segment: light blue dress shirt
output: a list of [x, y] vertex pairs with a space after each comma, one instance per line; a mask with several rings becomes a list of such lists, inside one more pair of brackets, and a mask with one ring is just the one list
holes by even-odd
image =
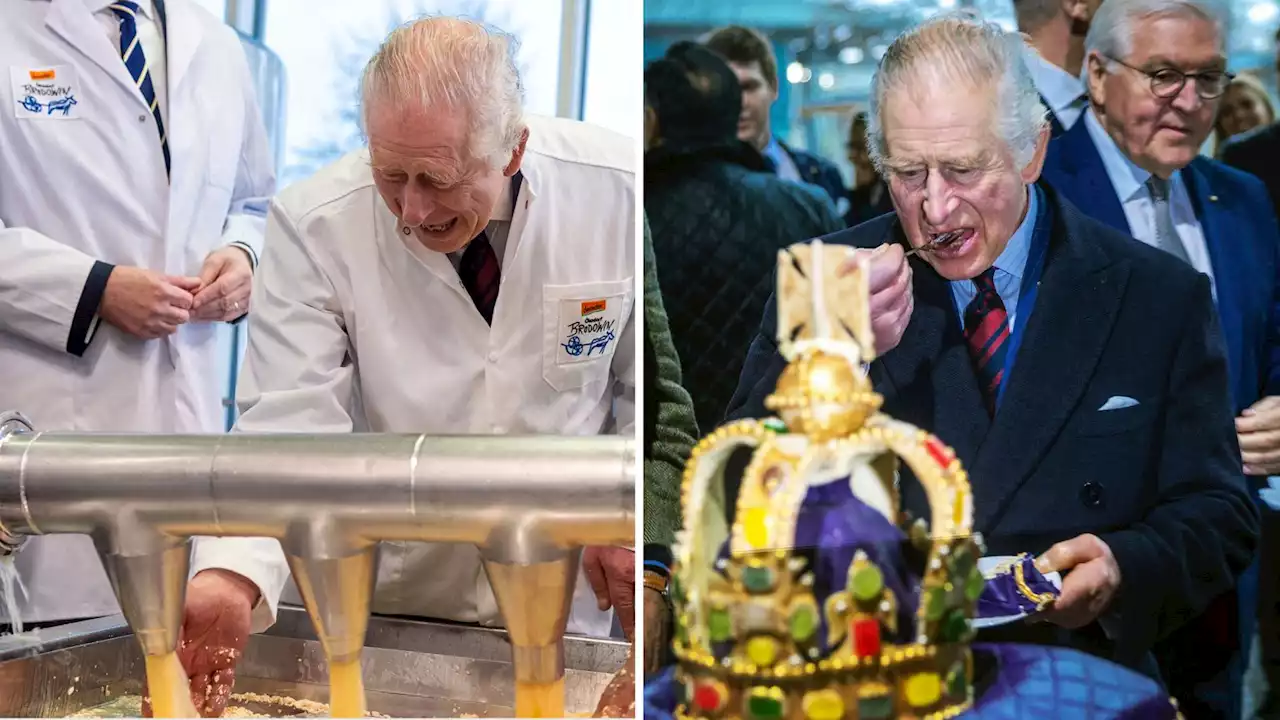
[[777, 176], [785, 180], [798, 183], [804, 182], [796, 165], [790, 155], [783, 147], [776, 137], [771, 135], [769, 143], [764, 149], [762, 154], [771, 161], [774, 165]]
[[[1029, 199], [1025, 217], [994, 264], [994, 281], [997, 292], [1005, 306], [1010, 332], [1014, 329], [1017, 318], [1017, 306], [1033, 237], [1040, 199], [1034, 188], [1028, 188]], [[978, 293], [973, 279], [949, 282], [959, 316], [963, 327], [965, 309]]]

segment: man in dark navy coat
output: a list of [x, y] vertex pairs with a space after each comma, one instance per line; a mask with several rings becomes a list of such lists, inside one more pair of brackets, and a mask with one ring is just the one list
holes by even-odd
[[[1089, 215], [1143, 243], [1161, 248], [1210, 278], [1226, 346], [1233, 403], [1243, 464], [1255, 492], [1267, 476], [1280, 473], [1280, 315], [1276, 305], [1280, 292], [1280, 230], [1266, 188], [1257, 179], [1198, 153], [1212, 128], [1229, 76], [1221, 7], [1205, 0], [1108, 0], [1100, 8], [1086, 40], [1086, 71], [1092, 102], [1082, 121], [1051, 143], [1042, 177]], [[1216, 600], [1205, 615], [1156, 650], [1164, 673], [1181, 705], [1191, 717], [1209, 716], [1233, 719], [1242, 717], [1243, 679], [1257, 618], [1259, 565], [1266, 576], [1280, 572], [1274, 549], [1261, 548], [1261, 557], [1241, 576], [1237, 588]]]
[[[1043, 623], [1009, 625], [1001, 638], [1076, 647], [1156, 675], [1151, 646], [1228, 589], [1249, 561], [1257, 538], [1257, 512], [1245, 489], [1229, 391], [1227, 366], [1208, 279], [1179, 261], [1086, 217], [1050, 187], [1037, 183], [1049, 134], [1044, 108], [1020, 59], [1023, 44], [1017, 35], [967, 19], [939, 18], [897, 38], [873, 80], [872, 147], [892, 193], [896, 213], [822, 239], [872, 252], [871, 311], [879, 357], [868, 370], [888, 414], [932, 431], [954, 447], [973, 484], [975, 524], [992, 555], [1034, 552], [1045, 569], [1065, 572], [1062, 595]], [[730, 408], [730, 417], [768, 416], [763, 404], [785, 364], [775, 346], [775, 309], [771, 300]], [[904, 470], [903, 505], [916, 517], [926, 517], [924, 492]], [[946, 246], [904, 259], [904, 248], [920, 248], [943, 239]]]

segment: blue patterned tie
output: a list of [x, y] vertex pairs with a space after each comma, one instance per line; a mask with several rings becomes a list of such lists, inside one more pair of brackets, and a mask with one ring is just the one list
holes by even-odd
[[170, 171], [170, 155], [165, 131], [157, 97], [152, 82], [149, 65], [138, 37], [137, 28], [137, 17], [140, 9], [138, 4], [129, 0], [118, 0], [108, 7], [119, 17], [120, 29], [120, 49], [122, 58], [144, 99], [153, 114], [159, 134], [167, 175]]
[[995, 287], [993, 266], [972, 280], [978, 292], [966, 309], [964, 316], [964, 331], [980, 388], [989, 413], [994, 416], [1003, 373], [1006, 352], [1010, 334], [1006, 309]]

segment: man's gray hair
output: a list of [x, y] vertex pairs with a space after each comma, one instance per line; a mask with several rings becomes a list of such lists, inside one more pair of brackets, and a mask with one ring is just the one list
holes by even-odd
[[468, 118], [470, 151], [472, 157], [484, 160], [496, 167], [506, 166], [519, 143], [525, 128], [523, 112], [523, 89], [516, 61], [518, 42], [512, 35], [478, 22], [461, 18], [438, 16], [419, 19], [401, 25], [390, 34], [367, 64], [361, 80], [362, 121], [367, 129], [370, 109], [375, 103], [390, 102], [398, 108], [448, 108], [465, 112]]
[[996, 132], [1007, 144], [1019, 168], [1028, 164], [1034, 156], [1039, 138], [1048, 125], [1047, 113], [1023, 60], [1026, 44], [1021, 34], [1005, 30], [997, 24], [984, 22], [966, 13], [940, 15], [898, 36], [881, 59], [872, 81], [869, 121], [868, 150], [878, 170], [884, 175], [885, 135], [881, 114], [888, 93], [902, 91], [924, 93], [946, 85], [981, 88], [995, 86], [997, 111]]
[[[1126, 59], [1132, 51], [1135, 23], [1142, 19], [1159, 16], [1168, 16], [1201, 19], [1212, 22], [1217, 30], [1220, 48], [1225, 54], [1225, 46], [1228, 14], [1225, 7], [1217, 0], [1105, 0], [1095, 14], [1085, 40], [1086, 55], [1096, 52], [1110, 63], [1110, 59]], [[1088, 74], [1087, 62], [1082, 72]]]

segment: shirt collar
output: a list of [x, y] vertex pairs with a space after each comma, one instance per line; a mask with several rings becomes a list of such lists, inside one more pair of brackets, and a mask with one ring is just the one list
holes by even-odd
[[1033, 83], [1053, 112], [1057, 113], [1075, 104], [1086, 93], [1083, 82], [1060, 67], [1046, 60], [1033, 48], [1029, 45], [1024, 48], [1024, 62], [1032, 79]]
[[511, 222], [513, 218], [513, 206], [512, 187], [513, 183], [511, 177], [504, 177], [501, 190], [490, 217], [490, 221]]
[[996, 269], [1008, 274], [1020, 281], [1024, 274], [1038, 215], [1039, 198], [1035, 186], [1027, 186], [1028, 201], [1025, 216], [994, 264]]
[[[1084, 122], [1089, 133], [1102, 158], [1103, 163], [1117, 195], [1122, 203], [1146, 194], [1146, 183], [1152, 175], [1128, 158], [1102, 126], [1094, 111], [1091, 107], [1085, 113]], [[1171, 185], [1177, 185], [1180, 181], [1180, 171], [1176, 171], [1171, 178]]]
[[[115, 0], [83, 0], [86, 7], [92, 15], [104, 11], [108, 11], [109, 6], [113, 4]], [[152, 0], [131, 0], [138, 5], [141, 13], [145, 18], [155, 20]]]

